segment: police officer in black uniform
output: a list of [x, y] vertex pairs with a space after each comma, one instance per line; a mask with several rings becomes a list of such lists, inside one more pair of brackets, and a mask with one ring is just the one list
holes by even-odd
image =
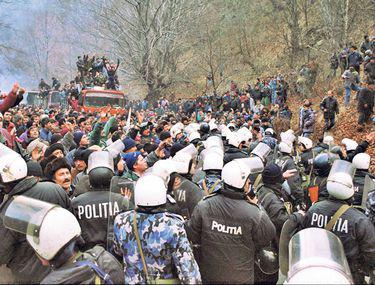
[[265, 212], [260, 209], [256, 203], [256, 198], [251, 194], [252, 199], [247, 200], [245, 192], [249, 192], [251, 168], [244, 162], [249, 159], [236, 159], [224, 165], [222, 172], [222, 178], [224, 182], [224, 187], [220, 192], [206, 197], [196, 207], [187, 228], [188, 236], [192, 243], [200, 246], [200, 252], [199, 265], [203, 283], [254, 283], [254, 271], [255, 251], [268, 244], [275, 236], [275, 227]]
[[[369, 172], [369, 170], [371, 158], [367, 153], [360, 153], [356, 155], [355, 155], [353, 159], [353, 164], [356, 168], [356, 170], [355, 175], [353, 180], [355, 192], [353, 198], [354, 199], [353, 204], [356, 205], [361, 205], [362, 203], [362, 199], [365, 181], [366, 176], [369, 176], [370, 179], [375, 179], [375, 176]], [[371, 190], [373, 189], [368, 189]]]
[[329, 195], [326, 187], [327, 179], [333, 163], [338, 157], [336, 154], [328, 153], [322, 153], [315, 157], [313, 163], [313, 172], [310, 180], [309, 187], [318, 187], [318, 201], [326, 200]]
[[73, 199], [72, 203], [73, 211], [82, 229], [82, 236], [86, 243], [86, 248], [90, 248], [95, 245], [100, 245], [110, 250], [112, 245], [113, 229], [113, 225], [114, 217], [119, 213], [129, 209], [129, 199], [118, 193], [110, 193], [110, 183], [114, 173], [113, 159], [108, 151], [98, 151], [90, 154], [88, 162], [88, 167], [87, 171], [89, 177], [90, 187], [89, 191]]
[[324, 228], [331, 231], [341, 239], [353, 278], [355, 284], [361, 284], [365, 283], [364, 276], [375, 268], [375, 228], [369, 219], [360, 211], [355, 208], [351, 207], [351, 199], [354, 194], [354, 190], [352, 178], [354, 174], [354, 167], [348, 162], [340, 160], [336, 160], [331, 169], [327, 182], [327, 189], [330, 197], [327, 200], [315, 203], [308, 211], [303, 222], [303, 228], [315, 227]]
[[[293, 146], [287, 143], [282, 141], [279, 145], [280, 157], [275, 160], [276, 164], [280, 166], [283, 172], [290, 170], [298, 170], [292, 155]], [[304, 194], [301, 185], [301, 180], [299, 173], [287, 179], [287, 182], [290, 189], [290, 196], [293, 206], [302, 205], [304, 201]]]
[[[83, 241], [80, 235], [81, 231], [80, 225], [72, 213], [54, 204], [44, 202], [24, 196], [16, 196], [10, 203], [4, 214], [4, 220], [7, 227], [11, 230], [21, 232], [26, 235], [26, 239], [36, 254], [39, 263], [43, 264], [46, 269], [53, 268], [43, 279], [39, 284], [123, 284], [124, 280], [122, 266], [114, 257], [101, 246], [96, 246], [84, 252], [80, 252]], [[31, 227], [36, 230], [30, 232]], [[17, 209], [23, 209], [22, 213]]]
[[38, 179], [32, 176], [27, 176], [27, 165], [24, 159], [17, 153], [0, 143], [0, 184], [7, 195], [7, 199], [1, 204], [0, 227], [0, 235], [2, 238], [0, 245], [0, 265], [6, 264], [13, 274], [14, 282], [19, 283], [38, 283], [49, 273], [49, 268], [43, 267], [36, 256], [33, 250], [27, 242], [24, 234], [12, 231], [6, 228], [3, 223], [4, 217], [4, 213], [12, 199], [16, 195], [29, 197], [59, 205], [64, 208], [71, 209], [70, 199], [64, 190], [57, 184], [50, 182], [39, 182]]

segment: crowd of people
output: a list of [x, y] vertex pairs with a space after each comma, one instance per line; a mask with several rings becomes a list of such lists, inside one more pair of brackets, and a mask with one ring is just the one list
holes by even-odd
[[[300, 133], [294, 133], [290, 128], [291, 111], [287, 107], [287, 88], [276, 94], [275, 104], [267, 103], [260, 94], [273, 94], [262, 91], [268, 83], [257, 81], [257, 87], [241, 92], [233, 81], [229, 91], [222, 96], [203, 96], [195, 100], [180, 100], [172, 104], [164, 97], [153, 105], [146, 101], [132, 102], [131, 112], [113, 116], [106, 109], [94, 114], [59, 108], [48, 111], [30, 106], [17, 106], [25, 91], [16, 84], [0, 106], [2, 114], [0, 122], [0, 180], [2, 208], [0, 232], [4, 238], [0, 246], [0, 263], [10, 269], [14, 283], [77, 283], [90, 282], [139, 283], [170, 282], [193, 283], [273, 283], [293, 276], [279, 273], [278, 256], [282, 250], [281, 237], [287, 220], [297, 233], [312, 227], [330, 230], [341, 240], [350, 269], [352, 281], [363, 284], [366, 275], [371, 278], [375, 263], [375, 187], [365, 181], [375, 179], [369, 170], [371, 158], [366, 152], [375, 139], [375, 133], [370, 133], [365, 141], [357, 142], [349, 138], [336, 142], [332, 136], [322, 134], [319, 141], [312, 141], [315, 120], [310, 101], [306, 100], [300, 111]], [[338, 104], [330, 90], [320, 106], [325, 115], [327, 130], [335, 124], [334, 116], [338, 111]], [[340, 215], [329, 229], [328, 222], [338, 211]], [[365, 90], [374, 96], [373, 83], [369, 82]], [[38, 219], [27, 211], [40, 208]], [[36, 220], [24, 221], [29, 216]]]
[[[329, 90], [319, 106], [325, 121], [324, 133], [316, 134], [317, 110], [313, 110], [312, 102], [306, 98], [297, 115], [293, 114], [288, 105], [289, 84], [282, 74], [240, 87], [232, 80], [228, 91], [221, 95], [215, 93], [190, 99], [161, 98], [154, 102], [143, 100], [128, 102], [124, 114], [111, 115], [108, 107], [94, 113], [81, 112], [71, 106], [60, 106], [46, 110], [42, 107], [19, 105], [26, 91], [17, 84], [0, 103], [0, 234], [3, 238], [0, 249], [0, 280], [9, 283], [38, 283], [47, 284], [68, 283], [117, 284], [240, 283], [275, 284], [287, 281], [291, 284], [309, 280], [313, 283], [323, 283], [328, 280], [359, 284], [374, 280], [375, 256], [375, 176], [370, 172], [371, 158], [368, 151], [375, 142], [375, 132], [370, 132], [362, 142], [348, 138], [338, 141], [330, 133], [340, 109], [335, 90]], [[371, 121], [374, 104], [374, 54], [366, 62], [360, 88], [350, 86], [345, 103], [350, 104], [350, 90], [358, 90], [359, 131], [374, 125]], [[115, 74], [119, 64], [106, 68], [107, 59], [84, 56], [77, 61], [78, 79], [65, 88], [73, 99], [80, 91], [77, 85], [87, 87], [89, 81], [106, 69]], [[314, 255], [310, 261], [298, 264], [296, 271], [286, 255], [289, 240], [295, 235], [312, 237], [316, 242], [308, 245]], [[334, 237], [336, 243], [330, 257], [322, 256], [325, 241]], [[348, 65], [343, 72], [344, 85], [356, 71], [356, 66]], [[292, 115], [299, 117], [298, 132], [291, 124]], [[100, 84], [109, 84], [106, 88], [113, 88], [118, 83], [108, 78]], [[55, 79], [51, 88], [61, 90], [61, 84]], [[336, 271], [329, 266], [332, 262], [341, 267]], [[52, 89], [41, 84], [41, 91]], [[348, 262], [337, 263], [344, 256]]]

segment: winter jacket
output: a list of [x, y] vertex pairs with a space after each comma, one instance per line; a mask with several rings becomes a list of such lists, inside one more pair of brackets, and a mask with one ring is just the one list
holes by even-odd
[[300, 118], [301, 122], [301, 128], [303, 133], [312, 133], [314, 132], [315, 118], [315, 114], [313, 110], [311, 109], [306, 109], [308, 110], [303, 110], [301, 113], [302, 117]]
[[[336, 116], [334, 115], [339, 113], [339, 106], [336, 98], [328, 96], [326, 96], [322, 101], [320, 104], [320, 108], [324, 113], [324, 118], [331, 118], [335, 117]], [[325, 108], [328, 111], [324, 111]]]
[[16, 102], [19, 101], [17, 94], [11, 91], [7, 96], [5, 99], [0, 102], [0, 112], [3, 113], [7, 111], [9, 109], [15, 106]]
[[1, 206], [0, 235], [2, 237], [2, 241], [0, 244], [0, 265], [6, 264], [11, 270], [17, 283], [39, 283], [47, 274], [51, 270], [47, 267], [42, 266], [33, 249], [26, 240], [26, 235], [7, 229], [3, 224], [4, 214], [12, 196], [21, 195], [29, 197], [58, 205], [66, 209], [70, 210], [71, 208], [70, 200], [65, 191], [57, 184], [50, 182], [40, 182], [34, 177], [27, 177], [19, 182], [8, 195], [8, 200], [3, 202]]
[[249, 156], [243, 151], [238, 148], [231, 146], [225, 151], [224, 160], [224, 164], [225, 164], [235, 159], [241, 158], [245, 158]]
[[254, 256], [256, 251], [269, 244], [271, 240], [276, 236], [275, 228], [265, 211], [260, 208], [255, 204], [251, 204], [245, 200], [244, 193], [228, 189], [222, 189], [220, 193], [207, 196], [196, 206], [191, 219], [188, 224], [187, 229], [189, 240], [194, 244], [199, 245], [200, 254], [198, 260], [203, 283], [246, 283], [250, 284], [254, 282]]
[[[333, 227], [332, 232], [339, 237], [343, 245], [346, 256], [354, 279], [354, 283], [356, 284], [360, 281], [356, 278], [359, 269], [368, 272], [375, 268], [375, 229], [370, 220], [361, 212], [355, 208], [351, 207], [340, 217]], [[330, 197], [329, 199], [315, 204], [307, 211], [303, 224], [303, 228], [308, 228], [313, 227], [324, 228], [332, 217], [345, 202]]]
[[[371, 90], [367, 88], [362, 88], [359, 93], [358, 98], [358, 103], [357, 107], [358, 111], [363, 112], [367, 110], [368, 110], [371, 112], [372, 112], [374, 105], [375, 90]], [[365, 107], [365, 104], [367, 104], [367, 107]]]
[[[68, 263], [50, 272], [41, 282], [41, 284], [96, 284], [96, 279], [98, 276], [88, 265], [80, 265], [78, 266], [76, 262], [89, 261], [99, 267], [103, 271], [110, 276], [113, 284], [124, 284], [123, 267], [119, 261], [102, 247], [96, 246], [81, 254], [74, 263]], [[100, 284], [104, 284], [102, 278]]]
[[363, 58], [362, 57], [358, 52], [354, 51], [350, 53], [348, 57], [348, 62], [349, 66], [358, 67], [359, 67], [362, 62], [363, 62]]
[[72, 200], [72, 204], [73, 212], [77, 219], [82, 229], [82, 236], [86, 243], [86, 248], [90, 248], [95, 245], [100, 245], [110, 250], [113, 238], [113, 224], [115, 216], [120, 213], [129, 209], [129, 200], [124, 198], [121, 194], [112, 193], [107, 189], [93, 189], [79, 196]]
[[288, 201], [286, 195], [282, 193], [281, 185], [272, 184], [266, 185], [263, 184], [258, 188], [257, 195], [260, 203], [264, 208], [275, 227], [278, 236], [280, 235], [284, 222], [290, 217], [291, 213], [288, 213], [288, 209], [286, 207], [284, 203]]
[[173, 196], [176, 201], [178, 207], [178, 211], [176, 213], [182, 216], [186, 219], [190, 219], [194, 209], [198, 203], [202, 200], [203, 196], [203, 191], [198, 185], [191, 181], [185, 178], [180, 176], [181, 182], [180, 186], [176, 189], [173, 190]]
[[[291, 190], [292, 202], [294, 206], [295, 206], [303, 200], [304, 196], [303, 191], [301, 187], [301, 181], [299, 173], [297, 173], [297, 174], [287, 179], [288, 184]], [[282, 154], [282, 156], [276, 159], [275, 161], [281, 168], [283, 173], [287, 170], [298, 169], [294, 161], [293, 157], [287, 154]]]

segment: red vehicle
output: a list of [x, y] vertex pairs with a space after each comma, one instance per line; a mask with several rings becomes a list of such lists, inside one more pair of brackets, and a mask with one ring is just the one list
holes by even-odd
[[82, 91], [82, 111], [93, 113], [94, 112], [100, 112], [105, 108], [110, 107], [109, 111], [111, 115], [121, 114], [125, 114], [126, 96], [122, 91], [114, 90], [87, 89]]

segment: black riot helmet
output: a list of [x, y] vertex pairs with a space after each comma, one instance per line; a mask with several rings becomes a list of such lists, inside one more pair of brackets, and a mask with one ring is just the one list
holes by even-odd
[[313, 162], [313, 168], [315, 172], [318, 176], [324, 177], [328, 177], [331, 167], [334, 161], [339, 158], [336, 154], [330, 153], [322, 153], [315, 157], [315, 158]]
[[209, 124], [205, 123], [207, 122], [202, 122], [200, 125], [200, 133], [203, 134], [208, 134], [210, 132], [210, 128]]
[[95, 151], [89, 155], [87, 173], [88, 171], [90, 187], [95, 188], [108, 188], [109, 190], [111, 180], [114, 175], [114, 164], [113, 159], [108, 151]]
[[104, 167], [98, 167], [96, 168], [91, 170], [89, 174], [89, 182], [91, 187], [94, 188], [107, 188], [109, 189], [111, 181], [111, 180], [114, 175], [113, 171], [108, 168]]

